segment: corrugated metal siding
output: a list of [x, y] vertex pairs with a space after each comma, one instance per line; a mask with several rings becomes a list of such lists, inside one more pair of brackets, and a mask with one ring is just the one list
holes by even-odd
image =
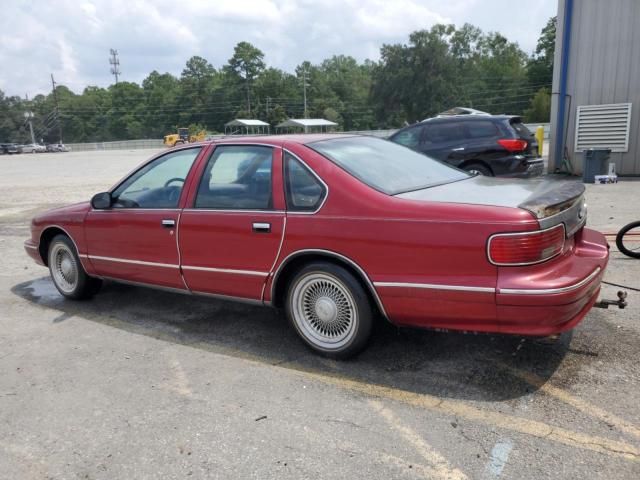
[[[578, 106], [629, 103], [633, 104], [629, 130], [628, 148], [626, 152], [612, 153], [611, 160], [615, 162], [617, 173], [625, 175], [640, 175], [640, 0], [574, 0], [567, 88], [568, 96], [565, 100], [568, 113], [566, 143], [571, 161], [577, 174], [582, 172], [582, 154], [574, 151]], [[559, 76], [555, 71], [552, 102], [552, 121], [555, 122], [558, 102]], [[559, 25], [555, 61], [559, 71], [559, 52], [561, 48], [562, 29]], [[559, 21], [564, 13], [564, 0], [559, 0]], [[561, 165], [562, 159], [552, 159], [555, 165]], [[552, 127], [552, 151], [555, 140]]]

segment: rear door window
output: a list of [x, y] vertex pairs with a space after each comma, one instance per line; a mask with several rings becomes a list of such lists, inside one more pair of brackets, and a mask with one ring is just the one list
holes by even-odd
[[466, 126], [467, 128], [467, 133], [468, 137], [473, 139], [486, 138], [490, 138], [494, 137], [499, 136], [498, 130], [495, 124], [488, 120], [476, 120], [478, 121], [467, 122]]
[[464, 130], [459, 122], [449, 122], [447, 123], [436, 123], [427, 126], [425, 136], [426, 141], [433, 144], [438, 143], [452, 143], [461, 141], [465, 139], [465, 134]]
[[254, 210], [266, 210], [272, 207], [271, 179], [272, 169], [272, 148], [261, 146], [224, 146], [217, 146], [208, 162], [200, 182], [195, 202], [195, 208], [216, 209]]

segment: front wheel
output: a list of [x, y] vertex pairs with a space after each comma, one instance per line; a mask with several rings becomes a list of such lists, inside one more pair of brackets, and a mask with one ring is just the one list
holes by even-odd
[[616, 247], [624, 254], [633, 258], [640, 258], [640, 221], [636, 222], [633, 222], [623, 227], [618, 233], [616, 237]]
[[347, 358], [359, 353], [365, 346], [371, 333], [373, 321], [373, 313], [369, 299], [359, 280], [342, 267], [330, 263], [318, 262], [307, 265], [298, 272], [289, 284], [285, 308], [287, 316], [302, 340], [315, 351], [329, 357], [338, 358]]
[[48, 256], [48, 264], [53, 282], [58, 291], [65, 297], [75, 300], [90, 298], [98, 291], [101, 285], [101, 280], [89, 276], [85, 271], [80, 261], [72, 241], [65, 235], [60, 234], [54, 237], [49, 245]]

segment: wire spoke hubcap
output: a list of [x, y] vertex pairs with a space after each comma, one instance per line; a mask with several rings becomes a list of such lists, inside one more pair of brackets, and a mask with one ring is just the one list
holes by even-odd
[[50, 255], [50, 263], [53, 280], [60, 289], [66, 293], [72, 293], [77, 284], [78, 278], [78, 266], [74, 256], [67, 246], [61, 243], [54, 245]]
[[338, 279], [328, 274], [322, 273], [310, 273], [304, 277], [296, 284], [292, 296], [292, 310], [294, 314], [294, 320], [305, 337], [320, 347], [327, 349], [335, 349], [341, 347], [350, 341], [355, 332], [357, 321], [357, 312], [354, 299], [346, 286]]

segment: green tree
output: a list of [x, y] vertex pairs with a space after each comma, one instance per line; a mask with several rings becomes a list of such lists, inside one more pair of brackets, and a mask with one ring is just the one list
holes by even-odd
[[534, 87], [547, 86], [551, 86], [553, 74], [553, 67], [555, 48], [557, 17], [551, 17], [548, 21], [542, 31], [537, 43], [535, 53], [529, 58], [527, 66], [527, 77], [530, 85]]
[[524, 111], [525, 122], [539, 122], [546, 123], [550, 121], [551, 99], [551, 91], [548, 87], [539, 89], [531, 100], [529, 108]]
[[263, 60], [264, 56], [263, 52], [248, 42], [240, 42], [235, 46], [233, 56], [229, 59], [228, 64], [225, 68], [228, 73], [239, 81], [244, 84], [246, 95], [246, 107], [250, 117], [251, 115], [251, 90], [253, 81], [258, 77], [265, 68], [265, 64]]

